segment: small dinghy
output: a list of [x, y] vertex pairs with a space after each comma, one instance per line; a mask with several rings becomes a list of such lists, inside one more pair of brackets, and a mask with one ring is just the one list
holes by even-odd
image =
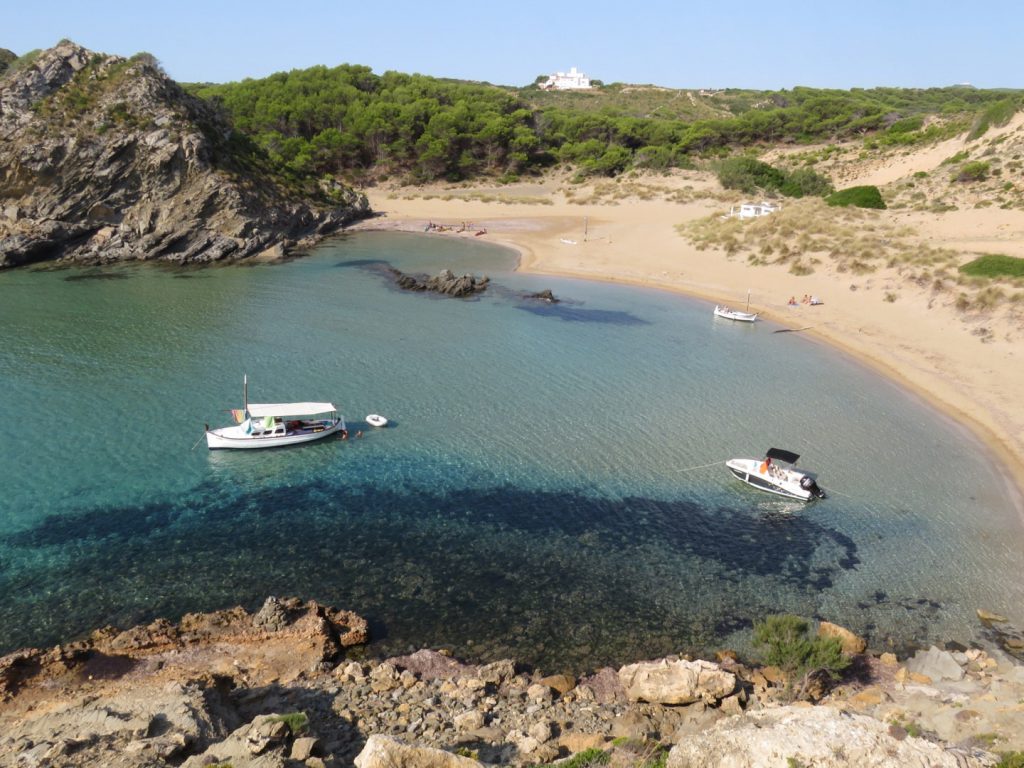
[[366, 416], [366, 422], [370, 425], [376, 427], [385, 427], [388, 423], [388, 419], [381, 415], [377, 414], [370, 414]]

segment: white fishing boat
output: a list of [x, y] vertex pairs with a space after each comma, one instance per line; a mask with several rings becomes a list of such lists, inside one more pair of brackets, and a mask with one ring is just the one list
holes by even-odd
[[337, 433], [347, 436], [345, 421], [333, 403], [327, 402], [265, 403], [247, 403], [247, 376], [243, 385], [243, 409], [232, 410], [236, 425], [213, 429], [206, 427], [205, 433], [208, 449], [241, 449], [264, 448], [294, 445], [324, 438]]
[[375, 427], [385, 427], [388, 423], [388, 419], [382, 415], [376, 414], [368, 414], [366, 418], [367, 423]]
[[751, 323], [756, 321], [758, 314], [734, 310], [726, 306], [720, 305], [716, 305], [714, 311], [715, 316], [730, 320]]
[[725, 305], [716, 305], [714, 311], [714, 316], [735, 321], [752, 323], [756, 321], [758, 313], [749, 313], [750, 293], [748, 289], [747, 296], [746, 307], [745, 311], [735, 310]]
[[826, 498], [826, 493], [818, 486], [815, 474], [797, 469], [795, 465], [800, 455], [782, 449], [770, 448], [763, 460], [740, 458], [726, 461], [727, 468], [739, 479], [757, 489], [778, 495], [805, 501]]

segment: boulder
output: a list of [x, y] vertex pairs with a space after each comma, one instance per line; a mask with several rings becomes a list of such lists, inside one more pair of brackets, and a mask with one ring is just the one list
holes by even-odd
[[821, 621], [818, 627], [818, 636], [823, 638], [834, 637], [841, 641], [843, 653], [850, 656], [860, 654], [864, 652], [866, 648], [866, 641], [849, 630], [841, 626], [825, 621]]
[[676, 744], [669, 753], [665, 768], [782, 768], [788, 765], [814, 766], [818, 768], [907, 768], [981, 768], [988, 763], [981, 753], [965, 750], [946, 749], [940, 745], [914, 737], [896, 738], [885, 723], [865, 716], [846, 713], [825, 707], [786, 707], [760, 711], [719, 721], [709, 729]]
[[356, 768], [394, 768], [398, 766], [405, 768], [480, 768], [480, 762], [439, 749], [406, 745], [391, 737], [378, 734], [374, 734], [368, 738], [364, 747], [354, 761]]
[[567, 693], [575, 687], [576, 683], [575, 679], [570, 676], [562, 674], [557, 674], [541, 678], [538, 683], [546, 686], [554, 690], [563, 695]]
[[661, 704], [687, 704], [698, 701], [713, 703], [733, 693], [736, 686], [736, 676], [723, 670], [716, 664], [704, 660], [692, 661], [681, 660], [673, 661], [663, 660], [643, 662], [622, 667], [617, 674], [630, 702], [642, 701]]
[[949, 680], [958, 681], [964, 677], [964, 670], [956, 661], [951, 653], [939, 649], [932, 645], [927, 651], [918, 651], [906, 664], [906, 668], [911, 675], [911, 679], [915, 679], [913, 675], [925, 675], [932, 681]]

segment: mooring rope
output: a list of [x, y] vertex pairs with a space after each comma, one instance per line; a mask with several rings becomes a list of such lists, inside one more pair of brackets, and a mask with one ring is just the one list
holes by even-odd
[[676, 472], [687, 472], [707, 468], [721, 464], [725, 463], [726, 460], [721, 460], [709, 464], [698, 466], [674, 470]]

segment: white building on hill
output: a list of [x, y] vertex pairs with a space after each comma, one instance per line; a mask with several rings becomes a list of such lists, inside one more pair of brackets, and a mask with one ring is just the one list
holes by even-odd
[[588, 89], [592, 88], [590, 79], [584, 73], [579, 72], [574, 65], [568, 73], [558, 72], [549, 76], [548, 80], [540, 84], [540, 88], [546, 90], [556, 89], [559, 90], [582, 89]]

